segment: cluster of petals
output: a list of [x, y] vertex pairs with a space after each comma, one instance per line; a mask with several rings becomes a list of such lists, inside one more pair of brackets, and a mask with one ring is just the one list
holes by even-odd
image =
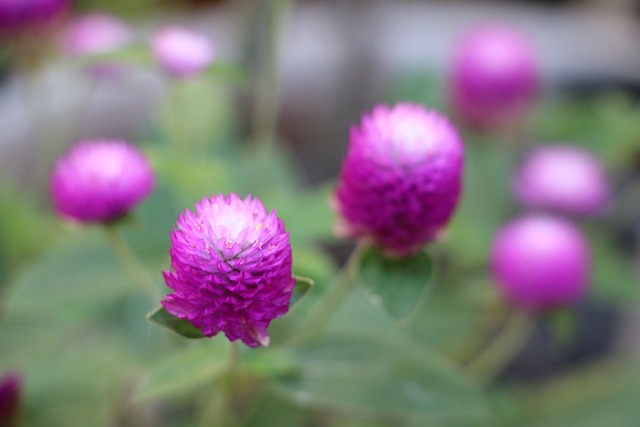
[[124, 46], [132, 40], [133, 36], [132, 30], [124, 23], [113, 16], [103, 13], [93, 13], [74, 19], [66, 28], [63, 34], [62, 43], [62, 47], [67, 54], [81, 56], [103, 54], [113, 52]]
[[550, 145], [535, 149], [528, 154], [516, 174], [514, 181], [514, 191], [517, 199], [526, 206], [554, 211], [559, 213], [577, 215], [594, 215], [602, 212], [607, 206], [610, 196], [610, 189], [607, 177], [603, 167], [596, 157], [584, 150], [570, 145]]
[[344, 160], [335, 193], [335, 202], [342, 221], [338, 226], [338, 232], [350, 237], [372, 241], [384, 248], [389, 254], [403, 256], [416, 251], [433, 239], [449, 220], [453, 213], [461, 193], [464, 150], [462, 142], [456, 130], [445, 117], [420, 105], [401, 103], [391, 107], [381, 105], [374, 108], [370, 114], [364, 116], [359, 125], [351, 129], [348, 151]]
[[152, 42], [152, 48], [154, 56], [157, 62], [167, 74], [177, 78], [188, 78], [198, 74], [205, 70], [213, 61], [215, 57], [215, 51], [213, 45], [209, 39], [202, 35], [193, 31], [179, 27], [171, 26], [158, 31], [155, 35]]
[[63, 14], [66, 10], [68, 6], [68, 0], [0, 0], [0, 34], [7, 34], [9, 35], [37, 29], [40, 27], [49, 25]]
[[123, 141], [117, 140], [84, 141], [76, 145], [63, 157], [58, 161], [51, 176], [50, 189], [55, 208], [61, 216], [80, 222], [109, 222], [125, 215], [136, 205], [148, 196], [154, 188], [155, 180], [153, 171], [147, 159], [137, 148]]
[[578, 228], [563, 218], [546, 215], [531, 214], [512, 221], [499, 230], [494, 239], [490, 259], [491, 272], [498, 288], [508, 301], [521, 308], [537, 311], [560, 307], [576, 302], [584, 295], [588, 287], [590, 264], [590, 255], [587, 241]]
[[450, 102], [457, 116], [468, 126], [476, 129], [491, 130], [511, 126], [520, 121], [529, 109], [537, 92], [539, 76], [536, 57], [532, 48], [526, 38], [512, 29], [498, 25], [484, 25], [471, 29], [461, 40], [455, 51], [449, 82]]
[[268, 213], [259, 199], [248, 196], [243, 200], [234, 193], [226, 196], [220, 195], [202, 199], [196, 206], [195, 213], [187, 210], [177, 219], [177, 226], [171, 234], [171, 247], [170, 252], [172, 271], [164, 272], [165, 283], [174, 291], [163, 298], [162, 305], [172, 315], [187, 320], [209, 337], [223, 332], [230, 341], [240, 340], [250, 347], [269, 344], [267, 329], [272, 320], [285, 314], [288, 310], [295, 281], [292, 276], [292, 256], [289, 236], [281, 219], [277, 217], [275, 211]]

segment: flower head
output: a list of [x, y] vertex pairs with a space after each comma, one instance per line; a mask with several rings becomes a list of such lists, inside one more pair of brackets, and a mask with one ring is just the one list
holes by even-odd
[[0, 34], [6, 34], [11, 35], [22, 31], [26, 31], [49, 25], [59, 17], [66, 9], [68, 5], [68, 0], [0, 0]]
[[537, 148], [528, 155], [518, 171], [514, 181], [514, 191], [517, 198], [526, 206], [553, 210], [563, 213], [581, 215], [591, 215], [599, 213], [605, 208], [609, 200], [610, 190], [605, 172], [599, 161], [590, 153], [579, 148], [566, 145], [557, 145]]
[[451, 104], [458, 117], [470, 127], [489, 130], [509, 126], [520, 120], [530, 107], [536, 94], [538, 85], [538, 74], [537, 63], [533, 50], [526, 39], [514, 30], [496, 25], [485, 25], [473, 29], [464, 36], [457, 48], [452, 65], [449, 86]]
[[63, 33], [62, 44], [63, 49], [70, 55], [92, 55], [108, 53], [115, 51], [131, 41], [132, 37], [132, 32], [130, 28], [118, 19], [110, 15], [102, 13], [92, 13], [76, 19], [70, 23]]
[[463, 145], [456, 131], [446, 118], [419, 105], [401, 103], [393, 107], [378, 106], [368, 115], [364, 116], [360, 124], [351, 129], [348, 151], [343, 163], [335, 194], [336, 207], [343, 221], [338, 230], [347, 236], [372, 240], [384, 248], [390, 253], [402, 256], [418, 250], [435, 236], [446, 224], [452, 215], [460, 195], [464, 153]]
[[113, 140], [87, 141], [74, 146], [69, 153], [58, 161], [51, 178], [51, 193], [55, 207], [61, 215], [81, 222], [107, 222], [118, 218], [126, 214], [137, 204], [147, 197], [153, 189], [155, 181], [154, 174], [148, 161], [138, 149], [123, 141]]
[[540, 310], [552, 308], [572, 303], [582, 297], [588, 288], [590, 260], [588, 244], [580, 231], [571, 223], [566, 220], [549, 216], [531, 215], [516, 220], [508, 224], [499, 231], [494, 239], [491, 255], [491, 272], [500, 290], [510, 302], [525, 309]]
[[187, 320], [202, 331], [204, 335], [210, 337], [222, 332], [232, 341], [239, 339], [249, 346], [268, 345], [269, 339], [267, 328], [272, 320], [287, 313], [295, 281], [292, 276], [292, 256], [289, 237], [282, 220], [277, 217], [275, 211], [268, 213], [259, 199], [249, 196], [243, 199], [234, 194], [207, 197], [197, 204], [195, 214], [188, 210], [179, 216], [176, 229], [171, 233], [171, 264], [174, 271], [164, 272], [165, 283], [174, 290], [161, 301], [165, 309], [174, 316]]
[[0, 380], [0, 426], [12, 426], [17, 425], [18, 412], [20, 407], [20, 395], [22, 379], [21, 375], [16, 372], [7, 372]]
[[204, 70], [213, 62], [215, 55], [214, 49], [212, 43], [205, 37], [189, 30], [177, 27], [169, 27], [159, 31], [154, 37], [152, 44], [153, 53], [160, 66], [169, 74], [178, 78], [187, 78], [196, 75]]

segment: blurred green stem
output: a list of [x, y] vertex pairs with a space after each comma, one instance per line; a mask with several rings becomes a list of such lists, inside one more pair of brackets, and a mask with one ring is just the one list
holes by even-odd
[[119, 231], [116, 225], [106, 225], [105, 229], [107, 237], [115, 253], [125, 267], [141, 286], [146, 294], [147, 293], [152, 303], [156, 305], [160, 297], [157, 291], [153, 280], [145, 268], [132, 251]]
[[252, 138], [271, 148], [275, 141], [275, 132], [279, 99], [279, 70], [280, 50], [282, 35], [292, 4], [292, 0], [262, 0], [257, 10], [257, 29], [256, 39], [258, 56], [253, 70], [254, 82], [254, 97], [251, 128]]
[[471, 375], [477, 379], [478, 383], [487, 384], [498, 375], [501, 371], [513, 358], [518, 351], [521, 350], [533, 331], [535, 324], [534, 320], [528, 312], [517, 310], [513, 310], [506, 319], [501, 329], [493, 338], [467, 365], [467, 370]]
[[312, 340], [322, 331], [330, 319], [331, 315], [336, 311], [344, 297], [347, 293], [353, 280], [354, 274], [354, 269], [361, 256], [362, 250], [362, 246], [358, 245], [352, 253], [347, 261], [325, 292], [310, 310], [309, 315], [303, 318], [294, 332], [291, 342], [296, 343]]
[[216, 386], [212, 401], [206, 401], [204, 410], [201, 415], [199, 426], [204, 427], [233, 427], [239, 425], [239, 415], [238, 410], [242, 405], [242, 396], [245, 391], [246, 382], [242, 372], [241, 361], [241, 350], [239, 341], [230, 342], [228, 361], [227, 374]]

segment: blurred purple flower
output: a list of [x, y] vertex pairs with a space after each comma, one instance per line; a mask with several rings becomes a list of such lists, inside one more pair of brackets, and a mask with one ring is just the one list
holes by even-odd
[[155, 179], [150, 165], [142, 153], [135, 147], [123, 141], [115, 140], [85, 141], [73, 147], [69, 153], [58, 161], [51, 178], [51, 193], [56, 210], [63, 216], [82, 222], [108, 222], [123, 216], [150, 194], [154, 187]]
[[11, 35], [23, 31], [28, 31], [52, 24], [57, 19], [65, 12], [68, 6], [68, 0], [0, 0], [0, 35]]
[[270, 344], [267, 329], [272, 320], [287, 313], [291, 296], [295, 282], [292, 276], [292, 256], [289, 237], [282, 220], [277, 217], [275, 210], [268, 214], [259, 199], [248, 196], [244, 200], [233, 194], [225, 196], [219, 195], [204, 199], [196, 205], [196, 213], [187, 210], [179, 216], [176, 229], [171, 233], [171, 246], [170, 253], [173, 271], [163, 272], [167, 286], [175, 291], [165, 297], [162, 304], [169, 313], [190, 322], [210, 338], [222, 331], [230, 341], [240, 340], [251, 347]]
[[177, 78], [188, 78], [198, 74], [205, 70], [213, 61], [215, 57], [215, 52], [212, 43], [205, 37], [195, 32], [183, 28], [175, 27], [168, 27], [159, 31], [154, 37], [152, 44], [153, 53], [159, 65], [170, 75]]
[[457, 132], [446, 118], [419, 105], [400, 103], [393, 107], [377, 106], [369, 115], [365, 115], [359, 125], [351, 129], [348, 151], [343, 163], [335, 194], [336, 208], [342, 218], [342, 223], [338, 225], [338, 232], [350, 237], [374, 241], [391, 254], [403, 256], [416, 251], [436, 236], [452, 216], [461, 192], [461, 182], [464, 159], [464, 148]]
[[514, 181], [514, 191], [518, 200], [529, 207], [548, 209], [568, 214], [583, 215], [593, 215], [602, 212], [608, 203], [610, 195], [609, 183], [603, 167], [595, 156], [577, 147], [566, 145], [555, 145], [538, 148], [529, 153], [516, 175]]
[[512, 29], [498, 25], [484, 25], [471, 30], [463, 37], [455, 51], [449, 82], [450, 102], [457, 116], [469, 127], [484, 130], [493, 130], [505, 127], [509, 128], [520, 122], [531, 106], [537, 93], [539, 76], [537, 60], [531, 46], [526, 38]]
[[[125, 23], [110, 15], [102, 13], [93, 13], [75, 19], [68, 25], [63, 33], [61, 43], [62, 49], [70, 56], [88, 56], [112, 53], [128, 44], [133, 38], [133, 32]], [[121, 65], [112, 61], [100, 61], [100, 63], [92, 64], [88, 70], [90, 74], [98, 78], [109, 78], [119, 76], [125, 68]]]
[[490, 262], [492, 274], [499, 289], [512, 304], [523, 308], [533, 310], [541, 310], [559, 307], [575, 302], [585, 294], [589, 281], [590, 259], [588, 243], [578, 228], [567, 220], [550, 216], [530, 215], [516, 220], [503, 227], [494, 238]]
[[20, 407], [20, 399], [22, 378], [21, 375], [15, 372], [7, 372], [0, 380], [0, 426], [5, 427], [12, 427], [18, 425], [18, 415]]
[[122, 47], [132, 40], [133, 35], [131, 30], [128, 26], [118, 19], [110, 15], [102, 13], [93, 13], [74, 19], [66, 28], [62, 36], [62, 47], [67, 54], [80, 56], [102, 54], [115, 51]]

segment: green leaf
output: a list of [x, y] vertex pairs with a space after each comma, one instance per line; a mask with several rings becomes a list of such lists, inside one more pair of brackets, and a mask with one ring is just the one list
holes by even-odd
[[212, 382], [225, 372], [228, 364], [227, 350], [229, 346], [222, 340], [217, 341], [213, 340], [205, 343], [200, 342], [178, 353], [173, 353], [167, 358], [162, 360], [151, 368], [147, 377], [135, 394], [135, 400], [140, 401], [155, 398], [183, 395], [205, 385]]
[[343, 334], [338, 333], [323, 338], [300, 350], [298, 357], [301, 366], [297, 373], [278, 378], [275, 389], [299, 405], [306, 406], [333, 407], [353, 413], [399, 416], [408, 419], [424, 419], [435, 423], [466, 419], [483, 419], [484, 413], [475, 393], [450, 369], [429, 353], [414, 352], [410, 346], [399, 346], [398, 341], [384, 336], [377, 337], [347, 333]]
[[432, 274], [433, 266], [429, 257], [424, 251], [402, 258], [387, 258], [377, 247], [367, 247], [361, 256], [357, 276], [357, 282], [363, 286], [369, 295], [371, 302], [375, 305], [380, 305], [393, 317], [397, 319], [404, 319], [409, 316], [418, 305], [426, 291]]
[[313, 280], [309, 278], [294, 275], [293, 277], [296, 281], [294, 289], [291, 298], [290, 302], [290, 306], [294, 306], [315, 284]]
[[165, 310], [164, 307], [160, 307], [147, 315], [147, 320], [171, 331], [181, 336], [192, 339], [196, 339], [205, 338], [201, 330], [197, 328], [186, 319], [181, 319], [172, 315]]

